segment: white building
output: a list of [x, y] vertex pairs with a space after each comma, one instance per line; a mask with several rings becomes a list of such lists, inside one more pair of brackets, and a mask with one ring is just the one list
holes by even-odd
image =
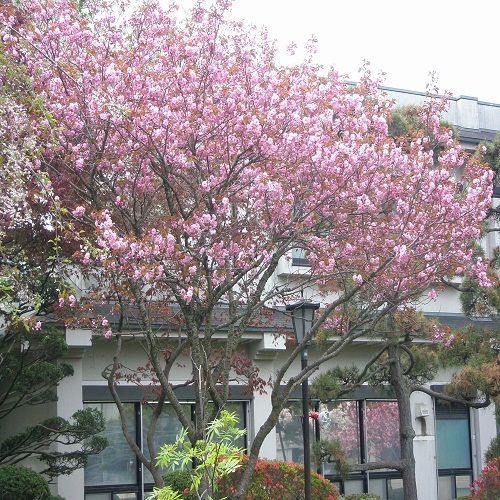
[[[151, 480], [124, 440], [116, 409], [101, 373], [113, 358], [114, 343], [103, 338], [93, 338], [89, 330], [67, 330], [66, 336], [70, 349], [69, 360], [74, 364], [75, 374], [65, 379], [58, 388], [59, 399], [55, 407], [46, 410], [67, 418], [86, 404], [103, 410], [108, 424], [106, 434], [111, 444], [102, 454], [92, 457], [86, 469], [58, 479], [52, 490], [68, 500], [107, 500], [143, 499], [145, 490], [151, 490]], [[416, 436], [414, 441], [419, 498], [423, 500], [450, 500], [468, 493], [470, 483], [477, 478], [484, 464], [483, 455], [490, 441], [497, 433], [493, 408], [478, 410], [442, 405], [423, 393], [412, 395], [413, 421]], [[330, 408], [330, 432], [340, 434], [354, 459], [366, 461], [398, 456], [397, 405], [388, 394], [380, 395], [365, 387], [350, 398]], [[464, 147], [473, 148], [483, 139], [492, 139], [500, 127], [500, 104], [483, 103], [475, 98], [462, 96], [450, 100], [450, 109], [445, 118], [456, 126]], [[261, 376], [266, 380], [286, 356], [285, 342], [275, 340], [273, 327], [250, 330], [245, 337], [245, 349], [260, 369]], [[324, 473], [338, 483], [345, 493], [371, 491], [388, 500], [402, 499], [401, 480], [397, 473], [387, 471], [353, 474], [349, 481], [341, 482], [331, 475], [332, 470], [325, 468]], [[269, 412], [270, 402], [267, 395], [245, 393], [244, 387], [233, 386], [231, 408], [237, 411], [247, 430], [246, 440], [250, 440]], [[288, 429], [284, 426], [268, 436], [260, 452], [263, 457], [301, 461], [300, 432], [298, 442], [292, 435], [299, 422], [300, 408], [293, 412], [295, 402], [290, 401], [290, 409], [296, 419]], [[142, 423], [150, 409], [144, 402], [149, 398], [144, 389], [134, 384], [123, 382], [118, 388], [130, 417], [130, 424], [135, 430], [138, 444], [142, 441]], [[448, 290], [437, 301], [424, 306], [428, 316], [439, 316], [443, 324], [458, 325], [465, 323], [456, 291]], [[345, 350], [335, 362], [343, 364], [361, 363], [375, 347], [368, 342], [359, 340], [364, 344], [363, 350], [356, 346]], [[415, 104], [426, 98], [423, 93], [386, 88], [390, 98], [396, 99], [398, 105]], [[132, 366], [145, 365], [144, 353], [132, 338], [125, 345], [125, 364]], [[160, 426], [165, 431], [157, 439], [166, 440], [174, 438], [179, 429], [177, 418], [167, 407]], [[438, 390], [449, 380], [450, 373], [442, 372], [431, 385]], [[188, 411], [194, 411], [193, 396], [187, 388], [182, 396]], [[180, 383], [190, 377], [187, 362], [185, 367], [179, 367], [176, 377]], [[25, 423], [13, 414], [9, 429], [12, 433]], [[499, 244], [497, 233], [492, 233], [486, 243], [488, 251]], [[284, 264], [278, 274], [286, 275], [288, 265], [301, 264], [292, 258], [289, 264]], [[314, 357], [314, 346], [310, 347], [310, 358]], [[298, 359], [292, 369], [299, 368]]]

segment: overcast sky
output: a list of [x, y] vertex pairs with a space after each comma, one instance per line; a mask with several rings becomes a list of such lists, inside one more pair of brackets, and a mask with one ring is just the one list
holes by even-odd
[[[266, 26], [271, 37], [276, 39], [283, 50], [292, 42], [304, 47], [311, 35], [318, 37], [317, 61], [327, 67], [333, 66], [342, 74], [347, 74], [352, 81], [358, 80], [358, 70], [364, 60], [369, 61], [372, 72], [384, 71], [386, 75], [385, 85], [409, 90], [424, 91], [431, 71], [437, 73], [440, 91], [451, 91], [455, 96], [464, 95], [475, 97], [482, 101], [500, 103], [500, 0], [477, 0], [470, 2], [460, 2], [456, 0], [421, 0], [414, 2], [393, 0], [234, 0], [232, 17], [239, 20], [243, 19], [259, 27]], [[177, 0], [182, 6], [183, 0]]]

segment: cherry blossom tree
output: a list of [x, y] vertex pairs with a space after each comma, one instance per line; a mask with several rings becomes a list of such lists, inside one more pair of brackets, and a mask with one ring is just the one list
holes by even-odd
[[[486, 283], [484, 262], [471, 262], [471, 244], [489, 207], [492, 173], [476, 158], [469, 158], [438, 121], [446, 100], [431, 99], [418, 111], [442, 148], [436, 166], [425, 133], [408, 143], [390, 137], [386, 126], [393, 105], [379, 89], [380, 82], [366, 71], [357, 87], [348, 86], [333, 68], [325, 75], [313, 62], [313, 47], [309, 59], [292, 67], [279, 67], [275, 61], [275, 44], [262, 32], [225, 20], [230, 2], [198, 3], [184, 21], [175, 9], [149, 0], [132, 9], [92, 0], [79, 9], [70, 0], [21, 1], [23, 23], [17, 27], [9, 15], [1, 16], [2, 35], [8, 51], [24, 61], [36, 87], [56, 123], [57, 145], [45, 148], [43, 166], [61, 203], [68, 253], [89, 283], [84, 295], [71, 303], [61, 297], [61, 313], [67, 313], [66, 322], [84, 320], [77, 313], [80, 306], [104, 301], [110, 309], [93, 323], [96, 331], [116, 342], [116, 356], [104, 374], [121, 414], [125, 415], [115, 385], [120, 363], [125, 320], [133, 311], [141, 327], [138, 336], [148, 356], [148, 368], [158, 386], [158, 400], [148, 433], [150, 456], [155, 456], [153, 439], [156, 421], [166, 401], [172, 405], [192, 442], [202, 438], [206, 424], [226, 403], [243, 334], [249, 327], [267, 321], [269, 311], [304, 296], [320, 300], [322, 307], [310, 332], [275, 373], [269, 390], [273, 409], [251, 443], [249, 463], [235, 497], [242, 497], [265, 436], [274, 428], [291, 391], [325, 362], [330, 362], [357, 337], [372, 332], [383, 317], [420, 296], [431, 282], [468, 271]], [[192, 364], [192, 377], [184, 383], [195, 387], [196, 422], [184, 413], [171, 382], [176, 364], [187, 351]], [[307, 342], [321, 331], [335, 332], [308, 367], [293, 375], [289, 369]], [[277, 276], [278, 264], [287, 261], [293, 248], [305, 249], [310, 266], [307, 273], [292, 273], [285, 280]], [[137, 447], [123, 420], [127, 441], [160, 486], [162, 477], [154, 462]]]

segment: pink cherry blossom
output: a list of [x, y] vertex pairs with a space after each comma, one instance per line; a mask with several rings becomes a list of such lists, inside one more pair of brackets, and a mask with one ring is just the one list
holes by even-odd
[[82, 217], [85, 213], [85, 207], [81, 206], [77, 206], [72, 212], [75, 217]]
[[[303, 290], [323, 303], [311, 336], [321, 329], [348, 342], [363, 333], [352, 311], [362, 305], [364, 318], [376, 318], [389, 307], [402, 307], [426, 295], [428, 288], [460, 272], [473, 274], [481, 285], [488, 285], [487, 262], [472, 262], [472, 243], [479, 235], [491, 201], [492, 171], [461, 148], [439, 121], [447, 105], [446, 98], [426, 100], [418, 110], [439, 143], [440, 153], [436, 162], [425, 134], [403, 143], [387, 134], [393, 106], [381, 89], [381, 81], [363, 73], [356, 86], [348, 85], [333, 68], [325, 74], [307, 60], [285, 68], [275, 62], [276, 47], [266, 34], [226, 20], [227, 1], [219, 0], [209, 9], [201, 0], [186, 19], [182, 20], [174, 8], [150, 1], [126, 9], [117, 17], [113, 3], [89, 2], [84, 16], [70, 0], [23, 0], [21, 26], [0, 11], [0, 29], [4, 38], [6, 52], [23, 60], [35, 91], [40, 95], [57, 126], [50, 128], [58, 143], [45, 146], [38, 171], [50, 179], [51, 193], [58, 197], [57, 215], [64, 227], [63, 239], [72, 263], [89, 282], [88, 301], [103, 296], [118, 309], [137, 311], [150, 360], [158, 361], [156, 377], [170, 395], [171, 389], [163, 368], [176, 359], [158, 359], [160, 333], [153, 319], [164, 316], [185, 333], [196, 385], [215, 398], [224, 393], [215, 385], [230, 380], [232, 356], [254, 321], [262, 326], [265, 309], [297, 300]], [[224, 345], [224, 362], [214, 363], [205, 355], [212, 352], [211, 338], [220, 330], [230, 333]], [[291, 391], [300, 378], [286, 376], [287, 362], [277, 372], [272, 387]], [[332, 360], [340, 343], [325, 343], [316, 363]], [[293, 266], [292, 253], [302, 248], [308, 267]], [[91, 326], [111, 337], [110, 325], [97, 322]], [[222, 326], [216, 309], [222, 307], [227, 315]], [[36, 122], [35, 129], [51, 125]]]

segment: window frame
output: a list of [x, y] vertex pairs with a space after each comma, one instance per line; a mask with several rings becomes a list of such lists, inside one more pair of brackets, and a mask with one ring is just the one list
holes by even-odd
[[[134, 454], [135, 468], [135, 483], [119, 484], [114, 484], [84, 485], [84, 499], [92, 500], [92, 495], [108, 495], [109, 500], [116, 498], [115, 495], [129, 494], [134, 495], [136, 500], [143, 500], [148, 493], [152, 492], [154, 483], [145, 481], [145, 477], [142, 464], [138, 458]], [[137, 387], [120, 387], [122, 395], [129, 395], [121, 402], [134, 405], [134, 414], [135, 436], [136, 442], [143, 450], [146, 445], [143, 441], [143, 405], [149, 403], [142, 398], [137, 399]], [[100, 387], [95, 391], [96, 387], [84, 392], [84, 406], [90, 404], [110, 404], [115, 406], [107, 387]], [[243, 422], [240, 423], [247, 431], [244, 437], [245, 449], [248, 449], [249, 440], [248, 433], [248, 404], [251, 398], [247, 397], [239, 398], [231, 399], [228, 403], [240, 404], [242, 407]], [[194, 400], [182, 400], [182, 404], [190, 405], [191, 411], [191, 417], [194, 422], [196, 407]], [[91, 394], [105, 396], [100, 398], [90, 397]], [[131, 394], [136, 396], [132, 401], [130, 397]], [[106, 388], [106, 392], [100, 390]]]

